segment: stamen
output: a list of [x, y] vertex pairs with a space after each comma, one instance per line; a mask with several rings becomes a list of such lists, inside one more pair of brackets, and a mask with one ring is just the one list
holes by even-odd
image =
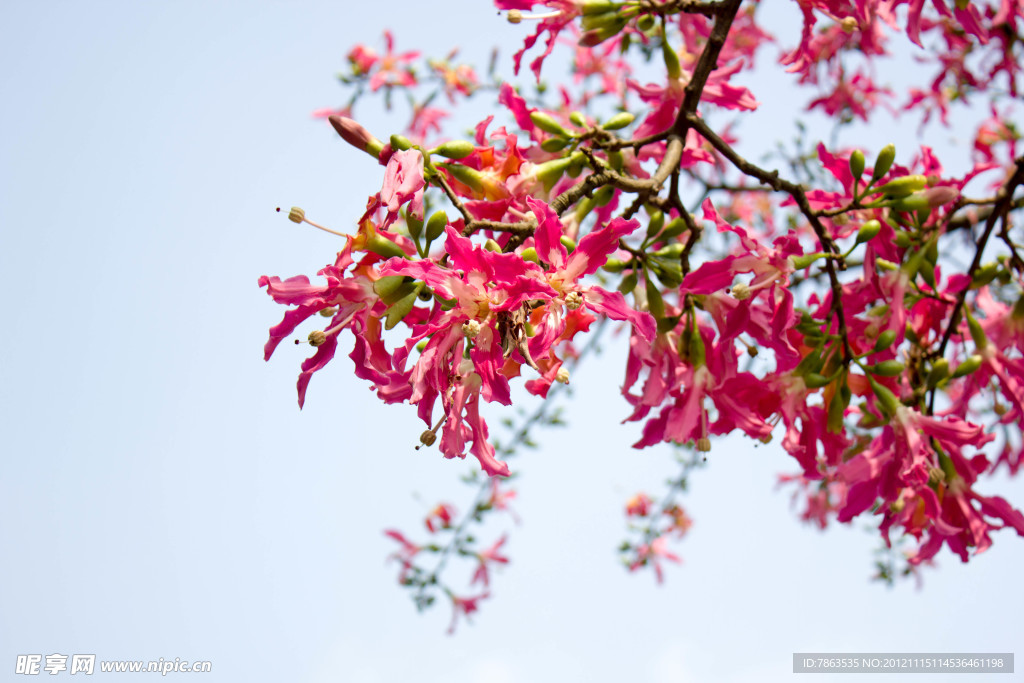
[[507, 17], [508, 23], [517, 24], [524, 20], [541, 20], [558, 17], [563, 13], [558, 10], [546, 13], [530, 14], [524, 14], [519, 10], [508, 10]]
[[[349, 235], [335, 231], [315, 223], [305, 218], [305, 215], [303, 209], [293, 206], [288, 215], [289, 220], [297, 224], [306, 223], [321, 230], [341, 237], [349, 238]], [[281, 208], [277, 207], [276, 211], [280, 212]]]

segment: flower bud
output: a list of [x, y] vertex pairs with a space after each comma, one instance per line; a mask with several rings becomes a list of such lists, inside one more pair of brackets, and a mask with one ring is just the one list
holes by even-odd
[[933, 388], [950, 375], [949, 364], [945, 358], [939, 358], [933, 365], [927, 377], [927, 385], [929, 389]]
[[484, 249], [491, 252], [500, 253], [502, 252], [502, 248], [494, 239], [488, 238], [484, 244]]
[[893, 209], [897, 211], [912, 212], [918, 212], [925, 211], [925, 218], [930, 211], [930, 207], [927, 197], [922, 193], [916, 193], [909, 196], [893, 200], [889, 205]]
[[467, 166], [456, 164], [446, 165], [447, 170], [460, 182], [466, 185], [475, 192], [482, 192], [484, 189], [484, 179], [482, 174], [477, 170]]
[[430, 154], [436, 154], [451, 159], [461, 159], [471, 154], [475, 151], [475, 145], [471, 142], [464, 140], [454, 140], [446, 142], [431, 150]]
[[849, 161], [849, 167], [854, 179], [859, 179], [863, 173], [865, 166], [865, 157], [862, 151], [858, 149], [851, 154]]
[[529, 114], [532, 122], [540, 129], [551, 134], [565, 137], [569, 137], [570, 133], [563, 128], [554, 118], [545, 112], [538, 111], [534, 111]]
[[822, 251], [817, 253], [809, 254], [795, 257], [791, 257], [794, 269], [795, 270], [803, 270], [825, 255]]
[[585, 16], [596, 14], [604, 13], [616, 10], [622, 6], [610, 0], [585, 0], [582, 4], [582, 14]]
[[572, 111], [569, 117], [570, 121], [576, 126], [581, 128], [586, 127], [586, 119], [585, 115], [581, 112], [577, 111]]
[[982, 356], [978, 354], [974, 354], [961, 363], [952, 374], [952, 378], [958, 378], [972, 373], [979, 369], [983, 362]]
[[394, 242], [378, 235], [374, 235], [368, 242], [366, 248], [369, 251], [387, 258], [396, 257], [406, 257], [405, 252]]
[[562, 150], [569, 144], [569, 140], [564, 137], [552, 137], [541, 143], [541, 148], [545, 151], [554, 153]]
[[878, 337], [874, 346], [874, 351], [877, 352], [887, 349], [893, 344], [897, 335], [896, 330], [889, 329], [882, 332]]
[[976, 349], [980, 351], [986, 348], [988, 344], [987, 338], [980, 324], [965, 307], [965, 313], [970, 333], [975, 345]]
[[352, 146], [377, 158], [384, 144], [370, 133], [367, 129], [357, 122], [348, 118], [332, 114], [328, 119], [331, 125], [342, 138]]
[[426, 224], [426, 237], [428, 245], [443, 233], [448, 223], [448, 218], [445, 212], [442, 210], [431, 215]]
[[609, 119], [601, 125], [601, 128], [608, 130], [615, 130], [623, 128], [631, 124], [635, 119], [635, 115], [630, 112], [620, 112]]
[[906, 197], [924, 188], [927, 182], [925, 176], [921, 175], [907, 175], [895, 179], [873, 190], [871, 194], [884, 193], [887, 198], [897, 198]]
[[856, 239], [856, 244], [860, 244], [869, 241], [879, 233], [881, 229], [881, 223], [875, 218], [864, 223], [858, 231]]
[[520, 254], [521, 258], [525, 261], [531, 262], [539, 264], [539, 257], [535, 248], [533, 247], [526, 247]]
[[884, 177], [891, 167], [895, 158], [895, 146], [892, 144], [888, 144], [880, 151], [876, 160], [872, 176], [872, 182], [876, 181]]
[[904, 369], [904, 364], [897, 360], [887, 360], [868, 367], [867, 369], [870, 373], [881, 376], [888, 377], [896, 376], [902, 373]]
[[413, 146], [411, 141], [405, 136], [398, 134], [394, 134], [390, 136], [390, 145], [394, 150], [405, 151], [409, 149]]
[[668, 77], [673, 80], [679, 79], [682, 74], [678, 55], [675, 51], [669, 44], [668, 40], [663, 37], [662, 42], [662, 48], [663, 58], [666, 66]]

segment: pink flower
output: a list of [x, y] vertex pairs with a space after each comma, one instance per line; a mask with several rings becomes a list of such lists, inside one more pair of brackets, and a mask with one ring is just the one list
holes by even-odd
[[454, 633], [457, 621], [460, 615], [464, 615], [469, 621], [469, 615], [479, 610], [478, 601], [491, 597], [489, 591], [484, 592], [484, 593], [474, 597], [461, 598], [450, 593], [449, 596], [452, 601], [453, 613], [452, 620], [448, 630], [449, 635]]
[[450, 529], [452, 520], [456, 513], [455, 508], [451, 505], [442, 503], [434, 507], [426, 517], [425, 521], [425, 525], [430, 532], [434, 533], [440, 529]]
[[500, 549], [507, 540], [507, 536], [503, 534], [500, 539], [487, 549], [475, 555], [479, 563], [477, 568], [471, 580], [471, 585], [482, 582], [485, 588], [489, 586], [489, 564], [507, 564], [510, 559], [500, 554]]
[[682, 562], [681, 558], [667, 549], [667, 537], [659, 536], [648, 544], [643, 544], [637, 548], [637, 558], [629, 567], [631, 572], [649, 564], [653, 566], [658, 584], [663, 583], [663, 572], [661, 561], [666, 560], [678, 563]]
[[627, 516], [635, 516], [646, 517], [649, 513], [653, 502], [650, 497], [643, 493], [638, 493], [627, 502], [626, 509]]

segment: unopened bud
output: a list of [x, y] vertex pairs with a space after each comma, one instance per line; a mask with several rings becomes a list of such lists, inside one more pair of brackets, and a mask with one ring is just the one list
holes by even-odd
[[461, 159], [473, 153], [476, 149], [474, 143], [464, 140], [456, 140], [446, 142], [431, 150], [431, 154], [438, 154], [450, 159]]
[[349, 118], [333, 115], [327, 118], [335, 131], [348, 143], [361, 151], [366, 152], [372, 156], [377, 157], [384, 146], [382, 142], [372, 135], [367, 129], [357, 122]]
[[553, 117], [546, 113], [539, 111], [530, 112], [530, 118], [535, 125], [542, 130], [551, 134], [568, 137], [571, 134], [563, 128]]
[[623, 128], [631, 124], [635, 119], [635, 115], [629, 112], [620, 112], [609, 119], [600, 126], [606, 130], [615, 130]]
[[310, 345], [314, 347], [318, 347], [325, 343], [327, 338], [325, 333], [320, 330], [313, 330], [308, 336], [308, 341]]
[[873, 171], [872, 178], [872, 182], [876, 181], [884, 177], [891, 167], [895, 158], [895, 147], [892, 143], [884, 147], [879, 153]]
[[860, 178], [863, 173], [865, 166], [865, 156], [861, 150], [855, 150], [851, 155], [849, 161], [849, 168], [855, 180]]
[[924, 175], [913, 175], [901, 176], [873, 190], [872, 193], [884, 193], [887, 197], [894, 198], [906, 197], [924, 188], [927, 182]]
[[867, 221], [862, 225], [857, 234], [856, 243], [860, 244], [868, 241], [875, 237], [880, 232], [881, 224], [876, 218], [871, 220]]
[[577, 310], [583, 305], [583, 297], [579, 292], [573, 291], [566, 295], [565, 300], [565, 305], [568, 310]]

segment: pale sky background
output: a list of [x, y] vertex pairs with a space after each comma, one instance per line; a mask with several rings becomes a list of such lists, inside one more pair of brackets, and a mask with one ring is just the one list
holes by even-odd
[[[617, 424], [628, 412], [618, 393], [624, 366], [621, 340], [575, 375], [568, 430], [541, 433], [542, 448], [517, 459], [520, 524], [505, 547], [513, 563], [493, 579], [493, 599], [451, 638], [447, 605], [419, 616], [385, 558], [395, 547], [381, 530], [397, 526], [419, 535], [427, 507], [441, 498], [462, 506], [469, 492], [456, 481], [468, 465], [412, 448], [422, 427], [408, 407], [380, 405], [352, 372], [347, 350], [313, 380], [305, 410], [296, 407], [294, 383], [305, 350], [284, 343], [269, 364], [261, 359], [267, 331], [285, 311], [256, 286], [259, 275], [313, 275], [339, 248], [336, 238], [286, 221], [273, 207], [301, 205], [310, 217], [347, 231], [381, 181], [381, 169], [346, 146], [309, 112], [346, 101], [333, 76], [358, 40], [380, 49], [382, 29], [393, 28], [399, 47], [441, 56], [454, 44], [480, 63], [494, 42], [517, 46], [525, 32], [497, 18], [489, 2], [185, 2], [6, 2], [0, 5], [0, 94], [0, 270], [12, 287], [0, 349], [0, 425], [4, 452], [0, 496], [0, 680], [13, 680], [17, 654], [96, 654], [98, 659], [210, 659], [209, 681], [476, 681], [701, 682], [820, 680], [790, 673], [793, 652], [1007, 652], [1024, 643], [1023, 539], [1000, 531], [993, 548], [964, 566], [945, 550], [918, 590], [908, 581], [891, 590], [869, 581], [876, 538], [857, 525], [820, 532], [801, 525], [774, 476], [797, 468], [778, 447], [754, 448], [746, 439], [718, 442], [684, 502], [696, 524], [678, 550], [686, 559], [659, 588], [650, 572], [629, 576], [617, 562], [615, 548], [624, 536], [623, 504], [638, 489], [654, 491], [675, 471], [667, 450], [634, 451], [639, 426]], [[750, 83], [765, 106], [740, 129], [751, 156], [790, 131], [794, 98], [788, 79], [768, 69]], [[884, 119], [862, 138], [873, 150], [893, 139], [908, 148], [916, 122], [890, 128]], [[999, 478], [982, 489], [1024, 505], [1024, 484]], [[773, 20], [792, 29], [793, 3], [772, 2]], [[896, 681], [897, 676], [848, 676], [841, 680]], [[132, 674], [95, 674], [96, 679], [122, 680]], [[510, 75], [509, 48], [500, 65]], [[953, 135], [939, 130], [937, 147]]]

